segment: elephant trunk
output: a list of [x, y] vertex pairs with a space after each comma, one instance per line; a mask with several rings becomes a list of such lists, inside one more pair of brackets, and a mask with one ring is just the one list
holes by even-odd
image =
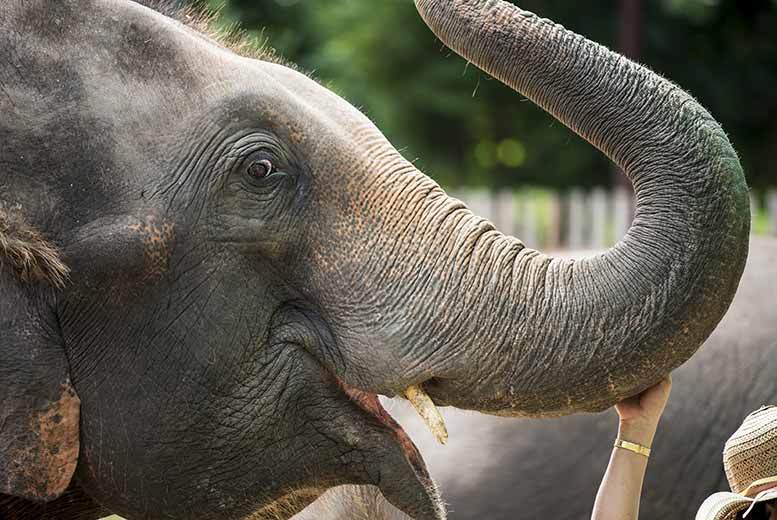
[[440, 332], [451, 347], [432, 346], [429, 358], [444, 356], [436, 365], [443, 367], [424, 386], [437, 403], [507, 415], [546, 415], [599, 410], [656, 382], [691, 356], [715, 328], [734, 296], [746, 260], [750, 217], [746, 183], [736, 154], [720, 125], [687, 93], [654, 73], [574, 33], [500, 0], [415, 0], [422, 17], [442, 41], [470, 61], [539, 105], [614, 160], [634, 184], [637, 202], [634, 221], [625, 238], [605, 253], [578, 262], [554, 259], [524, 248], [519, 242], [494, 232], [487, 223], [462, 216], [456, 231], [461, 240], [454, 262], [460, 284], [453, 290], [444, 290], [434, 307], [445, 311], [424, 325]]

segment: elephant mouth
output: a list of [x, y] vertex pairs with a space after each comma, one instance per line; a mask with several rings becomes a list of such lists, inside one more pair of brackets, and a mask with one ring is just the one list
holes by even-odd
[[350, 386], [338, 378], [337, 383], [347, 398], [382, 427], [399, 447], [405, 463], [394, 458], [389, 467], [383, 466], [377, 485], [388, 502], [412, 517], [421, 520], [442, 520], [446, 517], [440, 496], [419, 451], [409, 436], [397, 422], [385, 409], [380, 402], [378, 394], [368, 392]]
[[419, 451], [409, 436], [399, 424], [385, 409], [380, 402], [377, 394], [371, 393], [349, 386], [338, 378], [338, 384], [347, 397], [363, 410], [372, 416], [381, 424], [392, 432], [414, 470], [422, 477], [429, 480], [430, 478], [426, 465]]

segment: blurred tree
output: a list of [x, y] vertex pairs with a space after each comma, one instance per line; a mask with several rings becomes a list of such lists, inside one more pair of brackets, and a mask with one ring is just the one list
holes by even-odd
[[[224, 12], [225, 20], [238, 21], [256, 38], [267, 41], [281, 53], [366, 112], [404, 154], [446, 186], [475, 185], [499, 186], [529, 184], [561, 188], [573, 185], [611, 184], [608, 160], [532, 104], [446, 50], [419, 19], [410, 0], [227, 0]], [[641, 61], [694, 93], [726, 127], [741, 154], [751, 185], [777, 185], [776, 173], [768, 171], [777, 142], [777, 42], [771, 31], [777, 24], [777, 0], [662, 0], [643, 3], [638, 22], [642, 24]], [[619, 32], [619, 1], [575, 2], [564, 0], [524, 0], [516, 3], [615, 49], [624, 38]]]

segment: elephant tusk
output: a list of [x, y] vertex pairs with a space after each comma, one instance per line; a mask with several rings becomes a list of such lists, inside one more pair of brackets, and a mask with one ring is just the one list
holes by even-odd
[[406, 397], [415, 409], [431, 432], [440, 444], [446, 444], [448, 439], [448, 432], [441, 414], [428, 394], [419, 385], [414, 385], [407, 388], [404, 393]]

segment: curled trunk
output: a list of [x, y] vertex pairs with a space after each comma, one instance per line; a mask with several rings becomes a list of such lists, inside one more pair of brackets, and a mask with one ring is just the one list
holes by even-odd
[[[599, 410], [650, 385], [689, 358], [715, 328], [734, 296], [746, 260], [750, 218], [746, 183], [737, 156], [721, 127], [689, 94], [649, 70], [550, 21], [535, 16], [501, 0], [415, 0], [422, 17], [442, 41], [464, 57], [539, 105], [615, 161], [633, 182], [637, 200], [635, 219], [625, 238], [605, 253], [580, 261], [554, 259], [525, 248], [520, 242], [495, 232], [487, 223], [464, 214], [457, 224], [455, 287], [448, 284], [434, 293], [437, 302], [427, 314], [425, 335], [439, 367], [425, 386], [436, 402], [505, 415], [544, 415]], [[445, 315], [460, 318], [452, 324]]]

